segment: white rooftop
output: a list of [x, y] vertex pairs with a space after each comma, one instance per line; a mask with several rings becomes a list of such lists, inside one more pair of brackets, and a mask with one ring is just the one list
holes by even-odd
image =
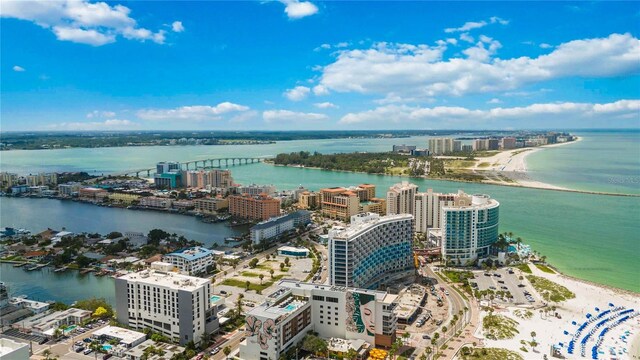
[[[0, 338], [0, 358], [13, 352], [19, 349], [24, 347], [28, 348], [29, 344], [14, 341], [10, 339], [4, 338]], [[27, 353], [28, 355], [28, 350]]]
[[139, 332], [127, 329], [114, 326], [107, 326], [94, 332], [93, 335], [97, 337], [103, 336], [120, 339], [120, 343], [125, 344], [129, 346], [134, 343], [140, 340], [146, 338], [146, 334]]
[[150, 270], [144, 270], [139, 272], [127, 274], [119, 278], [132, 282], [148, 284], [156, 286], [163, 286], [168, 288], [192, 291], [197, 289], [205, 285], [210, 282], [210, 280], [191, 276], [174, 273]]

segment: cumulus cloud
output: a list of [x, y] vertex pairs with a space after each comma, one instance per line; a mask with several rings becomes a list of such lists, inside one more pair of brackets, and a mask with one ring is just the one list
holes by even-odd
[[[471, 109], [454, 106], [422, 107], [402, 105], [390, 105], [378, 107], [367, 111], [345, 114], [338, 123], [347, 125], [358, 124], [384, 124], [393, 123], [411, 126], [424, 125], [434, 121], [441, 122], [457, 122], [467, 124], [481, 123], [486, 124], [491, 121], [500, 120], [516, 121], [521, 120], [550, 120], [583, 119], [607, 121], [617, 118], [624, 119], [633, 117], [637, 118], [640, 111], [640, 100], [620, 100], [615, 102], [603, 104], [565, 102], [557, 103], [547, 103], [533, 104], [528, 106], [507, 108], [499, 107], [486, 110]], [[534, 127], [536, 123], [527, 123]]]
[[318, 108], [326, 109], [331, 108], [339, 108], [338, 106], [330, 102], [322, 102], [320, 103], [315, 103], [314, 106]]
[[46, 126], [46, 129], [53, 130], [78, 131], [108, 130], [126, 130], [136, 128], [138, 127], [138, 124], [127, 120], [113, 119], [109, 119], [102, 122], [65, 122]]
[[210, 120], [222, 120], [224, 114], [244, 112], [249, 110], [249, 107], [228, 102], [224, 102], [214, 106], [201, 105], [191, 106], [185, 106], [172, 109], [145, 109], [137, 111], [137, 117], [144, 120], [158, 121], [179, 120], [193, 120], [197, 121]]
[[176, 21], [172, 23], [172, 31], [175, 32], [182, 32], [184, 31], [184, 27], [181, 21]]
[[305, 99], [309, 94], [311, 90], [309, 87], [301, 86], [297, 86], [292, 89], [287, 89], [283, 95], [287, 98], [292, 101], [300, 101]]
[[20, 66], [16, 65], [14, 65], [12, 69], [14, 70], [12, 71], [18, 72], [22, 72], [26, 71], [26, 69]]
[[43, 28], [52, 31], [59, 40], [98, 46], [115, 42], [118, 36], [143, 42], [148, 40], [161, 44], [165, 42], [165, 33], [162, 29], [155, 32], [139, 26], [136, 20], [130, 16], [131, 10], [123, 5], [110, 5], [104, 2], [97, 2], [93, 3], [87, 0], [60, 0], [56, 1], [42, 0], [24, 1], [2, 0], [0, 8], [0, 17], [14, 18], [32, 22]]
[[444, 31], [447, 33], [462, 32], [468, 32], [468, 31], [484, 27], [490, 24], [497, 24], [506, 25], [510, 22], [507, 20], [505, 20], [498, 17], [492, 17], [488, 20], [485, 20], [473, 22], [474, 21], [467, 22], [461, 26], [456, 28], [446, 28]]
[[337, 54], [335, 61], [322, 68], [318, 86], [328, 91], [407, 95], [414, 97], [431, 97], [439, 95], [451, 95], [458, 96], [471, 93], [482, 93], [513, 90], [528, 84], [565, 77], [601, 77], [620, 76], [640, 72], [640, 40], [628, 34], [612, 34], [608, 37], [570, 41], [559, 45], [550, 53], [533, 58], [525, 56], [508, 59], [495, 58], [494, 54], [501, 47], [500, 42], [482, 35], [480, 41], [462, 52], [466, 57], [450, 57], [444, 61], [443, 54], [448, 46], [440, 42], [433, 46], [422, 45], [378, 43], [367, 49], [344, 50]]
[[499, 99], [497, 98], [493, 98], [486, 102], [489, 104], [499, 104], [503, 102]]
[[293, 0], [281, 0], [279, 1], [285, 5], [285, 12], [290, 19], [298, 19], [306, 17], [312, 15], [317, 14], [318, 10], [317, 6], [310, 2], [305, 1]]
[[316, 113], [310, 113], [296, 112], [288, 110], [268, 110], [263, 112], [263, 120], [268, 123], [285, 122], [311, 122], [316, 121], [327, 120], [328, 116], [324, 114]]

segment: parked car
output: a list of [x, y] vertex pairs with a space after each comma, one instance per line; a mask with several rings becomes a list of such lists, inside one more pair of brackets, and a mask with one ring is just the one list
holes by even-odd
[[425, 334], [422, 336], [423, 339], [430, 340], [431, 338], [429, 335]]
[[106, 354], [101, 358], [104, 360], [111, 358], [113, 355], [111, 354]]
[[504, 284], [504, 281], [503, 280], [499, 280], [496, 282], [503, 284]]
[[88, 348], [84, 350], [83, 354], [86, 355], [87, 355], [93, 352], [94, 351], [90, 348]]
[[220, 352], [221, 351], [220, 347], [218, 347], [214, 348], [211, 352], [211, 355], [214, 355]]
[[525, 285], [523, 284], [518, 284], [518, 287], [525, 287]]

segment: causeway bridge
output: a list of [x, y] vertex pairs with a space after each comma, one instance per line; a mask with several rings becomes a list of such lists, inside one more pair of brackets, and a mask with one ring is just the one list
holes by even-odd
[[[271, 158], [271, 156], [265, 156], [263, 157], [233, 157], [215, 158], [192, 160], [184, 162], [179, 162], [180, 166], [180, 170], [193, 170], [216, 169], [226, 168], [232, 166], [246, 165], [263, 162], [266, 160]], [[148, 168], [128, 170], [116, 173], [108, 174], [113, 177], [122, 176], [132, 176], [139, 177], [142, 175], [149, 177], [157, 171], [155, 166], [152, 168]], [[103, 177], [93, 180], [97, 181], [105, 178]]]

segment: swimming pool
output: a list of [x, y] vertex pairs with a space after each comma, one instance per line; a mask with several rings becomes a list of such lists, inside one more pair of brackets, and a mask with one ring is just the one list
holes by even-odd
[[215, 302], [221, 299], [221, 297], [219, 296], [214, 295], [210, 297], [210, 302]]
[[65, 328], [63, 332], [66, 334], [70, 333], [71, 332], [78, 327], [76, 326], [78, 325], [72, 325], [70, 326], [66, 328]]
[[112, 349], [112, 345], [103, 345], [102, 348], [103, 350], [108, 351]]
[[290, 304], [285, 307], [285, 310], [290, 312], [291, 311], [295, 310], [297, 307], [297, 306], [293, 304]]

